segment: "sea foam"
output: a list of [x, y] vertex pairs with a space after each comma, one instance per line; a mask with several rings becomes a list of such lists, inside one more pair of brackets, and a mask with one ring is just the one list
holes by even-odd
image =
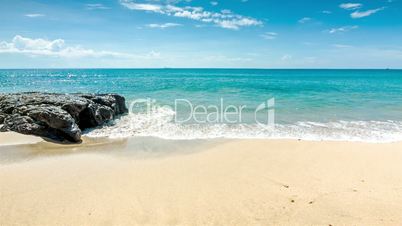
[[355, 141], [379, 143], [402, 141], [402, 121], [341, 121], [323, 122], [301, 121], [290, 124], [276, 124], [274, 128], [266, 128], [253, 124], [179, 124], [174, 122], [174, 118], [175, 112], [169, 108], [162, 107], [157, 109], [151, 114], [131, 113], [115, 120], [99, 128], [85, 131], [85, 135], [91, 137], [125, 138], [128, 137], [156, 137], [164, 139], [184, 140], [199, 139], [228, 138], [239, 139], [291, 139], [337, 141]]

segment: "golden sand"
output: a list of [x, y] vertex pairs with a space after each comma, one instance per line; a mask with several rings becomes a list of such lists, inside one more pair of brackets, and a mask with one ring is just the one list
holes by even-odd
[[[176, 153], [168, 155], [143, 158], [119, 152], [119, 148], [126, 151], [137, 148], [123, 141], [115, 145], [100, 145], [91, 147], [102, 151], [87, 151], [92, 148], [70, 154], [45, 155], [0, 163], [0, 225], [195, 225], [399, 225], [402, 221], [402, 143], [378, 144], [343, 142], [326, 142], [251, 140], [233, 140], [207, 145], [199, 150], [184, 154]], [[50, 152], [58, 145], [48, 145], [42, 152]], [[73, 152], [80, 145], [68, 147]], [[37, 144], [27, 148], [34, 150]]]

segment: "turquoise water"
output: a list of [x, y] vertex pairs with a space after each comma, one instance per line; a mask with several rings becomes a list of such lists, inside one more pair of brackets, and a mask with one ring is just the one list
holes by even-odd
[[[338, 140], [386, 141], [402, 140], [402, 70], [256, 70], [202, 69], [95, 69], [73, 70], [0, 70], [0, 92], [40, 91], [70, 93], [74, 92], [117, 93], [124, 95], [129, 103], [138, 98], [150, 98], [155, 100], [158, 107], [152, 115], [145, 115], [139, 112], [134, 112], [99, 130], [89, 131], [88, 136], [156, 136], [164, 138], [181, 139], [224, 137], [283, 138]], [[218, 105], [223, 98], [224, 105], [244, 105], [244, 121], [236, 123], [178, 124], [171, 121], [173, 115], [182, 115], [189, 109], [169, 109], [160, 106], [168, 105], [173, 108], [175, 99], [186, 99], [195, 105]], [[253, 113], [256, 107], [270, 98], [275, 98], [275, 130], [269, 130], [253, 125]]]

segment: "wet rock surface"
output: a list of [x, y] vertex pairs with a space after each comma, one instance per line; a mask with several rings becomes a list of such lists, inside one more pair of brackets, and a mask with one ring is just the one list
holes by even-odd
[[117, 116], [128, 112], [125, 102], [125, 98], [116, 94], [69, 94], [41, 93], [34, 92], [30, 93], [0, 94], [0, 125], [0, 131], [12, 131], [24, 134], [35, 135], [58, 141], [80, 142], [81, 138], [82, 130], [99, 126], [113, 119]]

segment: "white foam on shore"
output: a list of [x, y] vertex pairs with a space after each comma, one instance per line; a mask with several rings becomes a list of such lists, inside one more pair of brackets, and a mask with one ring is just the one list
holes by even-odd
[[182, 140], [224, 138], [259, 139], [297, 139], [319, 141], [323, 140], [330, 141], [353, 141], [377, 143], [382, 143], [402, 141], [402, 121], [339, 121], [320, 123], [322, 122], [311, 122], [305, 121], [292, 124], [276, 124], [274, 129], [266, 129], [254, 124], [178, 124], [171, 121], [175, 114], [171, 109], [163, 108], [159, 108], [152, 115], [142, 114], [135, 114], [131, 113], [104, 126], [96, 129], [85, 131], [85, 136], [94, 137], [122, 138], [125, 137], [156, 137], [166, 139]]

